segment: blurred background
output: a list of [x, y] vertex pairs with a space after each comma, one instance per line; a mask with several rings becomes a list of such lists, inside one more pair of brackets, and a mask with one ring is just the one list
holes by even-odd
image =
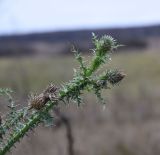
[[[84, 94], [84, 104], [79, 108], [74, 103], [69, 106], [62, 105], [61, 110], [62, 115], [68, 120], [69, 124], [59, 123], [53, 128], [40, 127], [33, 132], [29, 133], [29, 137], [25, 137], [19, 145], [8, 154], [17, 155], [111, 155], [160, 155], [160, 12], [159, 8], [160, 4], [160, 0], [133, 0], [111, 0], [83, 0], [79, 1], [69, 0], [0, 0], [0, 87], [4, 88], [8, 87], [14, 90], [14, 98], [18, 104], [27, 104], [28, 96], [29, 92], [40, 93], [51, 81], [58, 86], [62, 83], [72, 79], [73, 71], [77, 64], [70, 50], [73, 44], [79, 49], [88, 60], [91, 53], [89, 49], [93, 48], [91, 37], [92, 32], [100, 36], [105, 34], [110, 35], [117, 39], [119, 43], [125, 45], [115, 52], [111, 63], [106, 65], [105, 68], [116, 68], [124, 70], [127, 76], [117, 89], [117, 86], [111, 90], [104, 91], [104, 96], [106, 100], [106, 110], [103, 110], [102, 105], [97, 104], [96, 97], [91, 94]], [[0, 112], [3, 113], [6, 108], [1, 98], [0, 107]], [[67, 136], [68, 131], [71, 136]]]

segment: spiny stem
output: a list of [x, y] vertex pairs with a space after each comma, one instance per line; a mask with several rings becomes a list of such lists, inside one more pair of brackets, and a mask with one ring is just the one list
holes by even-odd
[[[0, 151], [0, 155], [5, 155], [5, 153], [9, 150], [10, 150], [11, 147], [25, 135], [25, 133], [27, 133], [31, 128], [32, 127], [39, 122], [40, 122], [41, 118], [44, 112], [45, 113], [46, 113], [53, 108], [53, 106], [57, 105], [58, 103], [59, 102], [54, 103], [50, 101], [46, 104], [46, 105], [42, 111], [38, 112], [37, 112], [36, 116], [34, 113], [32, 117], [32, 118], [29, 122], [25, 124], [23, 128], [22, 127], [21, 131], [16, 134], [10, 139], [9, 140], [3, 149], [3, 150]], [[68, 94], [74, 90], [77, 89], [78, 86], [80, 87], [78, 88], [82, 88], [83, 85], [83, 89], [87, 84], [87, 82], [85, 80], [79, 85], [76, 85], [69, 90], [63, 95], [60, 96], [59, 99], [60, 100], [64, 98]], [[91, 76], [92, 72], [94, 72], [93, 68], [91, 73], [90, 71], [90, 75], [89, 73], [88, 76]]]
[[[59, 94], [53, 99], [57, 99], [55, 100], [54, 101], [48, 97], [54, 97], [54, 96], [51, 95], [57, 95], [53, 92], [57, 90], [53, 87], [46, 92], [39, 95], [38, 98], [34, 98], [34, 104], [37, 103], [42, 105], [43, 107], [38, 110], [30, 115], [26, 122], [16, 131], [13, 130], [5, 145], [4, 145], [0, 151], [0, 155], [5, 155], [14, 145], [17, 142], [26, 135], [27, 132], [33, 128], [35, 128], [38, 124], [42, 122], [43, 119], [45, 115], [50, 113], [48, 112], [53, 109], [53, 107], [58, 105], [61, 101], [66, 101], [64, 100], [70, 101], [70, 99], [77, 100], [78, 104], [80, 103], [80, 99], [81, 91], [86, 90], [84, 89], [89, 90], [89, 88], [94, 91], [97, 96], [100, 100], [102, 100], [100, 91], [107, 86], [108, 82], [113, 85], [118, 83], [124, 78], [124, 74], [120, 72], [116, 71], [111, 71], [104, 74], [99, 75], [96, 80], [92, 75], [102, 64], [106, 62], [106, 59], [109, 55], [112, 50], [117, 47], [115, 40], [111, 37], [107, 36], [103, 36], [102, 38], [98, 39], [94, 36], [95, 51], [94, 56], [92, 60], [90, 65], [87, 67], [83, 64], [83, 60], [81, 56], [82, 55], [77, 55], [77, 59], [80, 63], [80, 73], [84, 73], [82, 74], [76, 74], [72, 81], [65, 85], [59, 90]], [[21, 121], [21, 117], [23, 117], [23, 112], [21, 113], [16, 113], [17, 118], [7, 124], [7, 129], [10, 129], [13, 124], [18, 121]], [[48, 94], [48, 92], [50, 93], [52, 94]], [[34, 105], [32, 108], [35, 107]], [[5, 124], [4, 127], [5, 129]]]
[[[4, 146], [3, 150], [0, 151], [0, 155], [5, 155], [6, 151], [7, 153], [9, 149], [10, 150], [11, 147], [15, 145], [14, 144], [18, 141], [33, 127], [34, 127], [35, 124], [39, 123], [44, 113], [46, 113], [52, 109], [53, 109], [53, 106], [55, 106], [59, 103], [57, 102], [53, 102], [49, 101], [44, 108], [45, 109], [43, 109], [35, 114], [32, 115], [30, 121], [24, 125], [24, 126], [21, 130], [21, 131], [16, 134], [10, 139], [9, 140], [5, 146]], [[62, 96], [59, 97], [59, 101], [67, 95], [67, 94], [71, 92], [77, 88], [77, 86], [73, 87], [72, 88], [70, 91], [66, 92], [66, 94]], [[84, 85], [85, 87], [85, 81], [80, 85]]]
[[4, 146], [3, 150], [0, 151], [0, 155], [3, 155], [10, 150], [11, 147], [14, 146], [15, 143], [19, 141], [20, 141], [20, 140], [28, 131], [34, 127], [36, 126], [34, 125], [39, 125], [36, 123], [39, 123], [43, 114], [44, 113], [48, 112], [51, 108], [52, 109], [53, 106], [57, 104], [55, 103], [54, 103], [50, 101], [46, 104], [46, 105], [44, 109], [36, 114], [33, 114], [31, 117], [30, 121], [27, 122], [21, 130], [21, 131], [14, 135], [13, 136], [12, 138], [8, 140], [7, 144]]

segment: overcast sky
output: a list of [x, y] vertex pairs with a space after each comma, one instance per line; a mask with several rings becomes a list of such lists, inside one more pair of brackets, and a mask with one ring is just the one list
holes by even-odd
[[41, 31], [52, 31], [61, 30], [76, 29], [110, 27], [117, 27], [147, 25], [160, 24], [160, 0], [0, 0], [0, 35], [4, 34], [21, 33], [29, 33]]

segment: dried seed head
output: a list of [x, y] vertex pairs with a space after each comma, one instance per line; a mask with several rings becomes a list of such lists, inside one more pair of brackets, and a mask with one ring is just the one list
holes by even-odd
[[113, 71], [115, 72], [110, 72], [109, 76], [108, 77], [108, 81], [112, 84], [114, 85], [117, 84], [126, 76], [123, 72], [119, 71]]
[[44, 93], [55, 93], [56, 92], [58, 88], [53, 84], [51, 82], [51, 84], [47, 86], [47, 87], [44, 91]]
[[44, 106], [47, 102], [48, 101], [46, 97], [45, 97], [43, 93], [37, 96], [31, 96], [29, 100], [29, 105], [31, 110], [32, 108], [38, 110], [39, 110], [44, 107]]
[[31, 110], [32, 108], [38, 110], [39, 110], [44, 107], [46, 103], [50, 100], [51, 101], [56, 101], [57, 99], [57, 90], [58, 88], [52, 84], [51, 84], [39, 95], [35, 95], [37, 96], [32, 95], [29, 100], [29, 105]]

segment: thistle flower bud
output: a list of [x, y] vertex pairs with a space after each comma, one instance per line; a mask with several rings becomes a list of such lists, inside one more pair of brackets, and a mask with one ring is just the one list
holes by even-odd
[[106, 53], [111, 51], [118, 47], [120, 45], [117, 45], [117, 43], [115, 39], [110, 36], [106, 35], [102, 36], [100, 39], [96, 39], [98, 38], [93, 34], [93, 40], [96, 48], [95, 51], [101, 55], [105, 55]]
[[117, 84], [126, 76], [123, 72], [119, 71], [112, 71], [108, 72], [108, 81], [113, 85]]

